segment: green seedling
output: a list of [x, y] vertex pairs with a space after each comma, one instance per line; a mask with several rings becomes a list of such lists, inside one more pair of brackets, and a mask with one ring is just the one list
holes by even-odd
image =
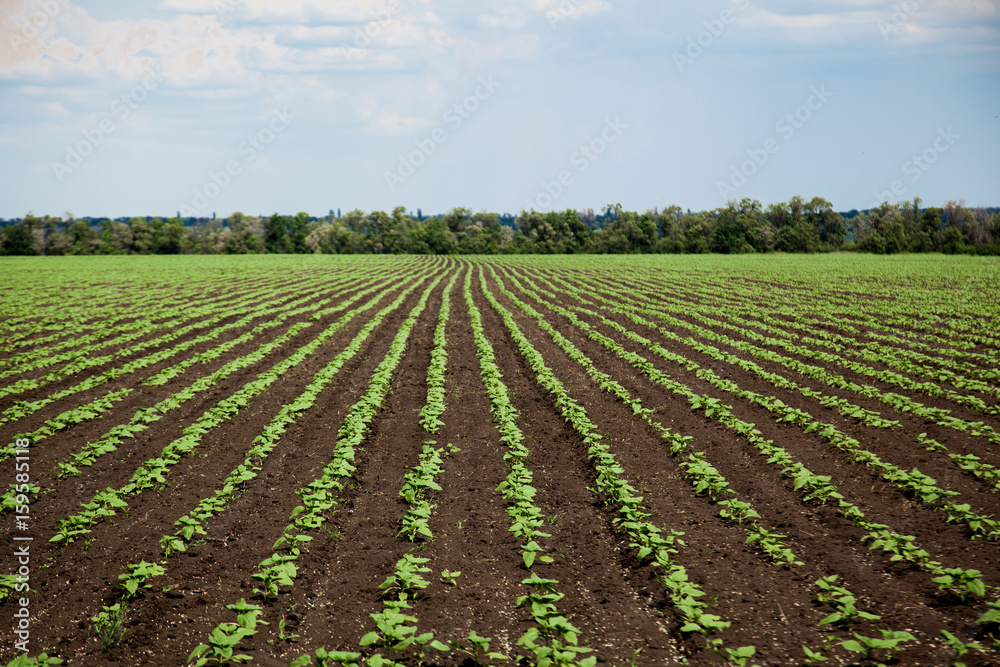
[[[982, 651], [984, 647], [974, 642], [968, 643], [964, 642], [954, 635], [946, 630], [942, 630], [940, 634], [948, 645], [954, 650], [956, 658], [960, 658], [966, 655], [972, 651]], [[964, 663], [956, 662], [954, 667], [965, 667]]]
[[380, 585], [380, 589], [389, 592], [397, 590], [401, 593], [408, 593], [425, 588], [430, 584], [419, 575], [431, 571], [431, 569], [421, 566], [430, 559], [416, 557], [407, 552], [397, 563], [395, 572], [391, 575]]
[[284, 618], [279, 621], [278, 629], [279, 639], [290, 643], [298, 639], [300, 635], [296, 634], [285, 634], [286, 622]]
[[522, 557], [525, 567], [530, 569], [536, 560], [540, 562], [550, 563], [554, 561], [551, 556], [545, 555], [545, 550], [533, 540], [522, 546]]
[[237, 623], [223, 623], [218, 625], [210, 636], [208, 644], [202, 644], [195, 648], [188, 658], [188, 663], [196, 667], [217, 667], [251, 661], [251, 656], [235, 653], [236, 648], [243, 639], [256, 634], [256, 626], [268, 624], [258, 618], [263, 610], [259, 606], [247, 603], [244, 599], [240, 599], [236, 604], [228, 605], [227, 609], [236, 612], [238, 616]]
[[4, 600], [15, 592], [18, 581], [18, 575], [0, 575], [0, 601]]
[[941, 591], [951, 592], [964, 602], [972, 595], [979, 598], [985, 597], [986, 593], [985, 585], [982, 580], [982, 573], [974, 569], [963, 570], [959, 568], [945, 568], [942, 575], [932, 579]]
[[829, 661], [828, 657], [824, 656], [822, 652], [818, 650], [815, 651], [804, 645], [802, 648], [806, 656], [804, 664], [811, 665]]
[[856, 619], [873, 621], [881, 619], [881, 616], [862, 611], [856, 608], [856, 597], [845, 588], [836, 586], [837, 574], [817, 580], [816, 584], [820, 591], [817, 595], [818, 600], [834, 608], [835, 612], [822, 620], [819, 625], [837, 624], [850, 628]]
[[250, 655], [240, 654], [235, 654], [235, 650], [242, 639], [251, 634], [234, 623], [222, 623], [216, 627], [210, 636], [207, 644], [201, 644], [194, 649], [188, 659], [188, 663], [194, 667], [217, 667], [248, 662], [252, 659]]
[[294, 562], [296, 555], [292, 554], [275, 554], [261, 563], [259, 571], [251, 576], [263, 584], [263, 589], [253, 588], [253, 595], [259, 595], [266, 600], [270, 597], [277, 598], [279, 591], [279, 586], [292, 586], [297, 575], [297, 568]]
[[101, 641], [102, 645], [106, 651], [119, 645], [127, 630], [126, 625], [127, 606], [123, 601], [111, 606], [105, 606], [102, 611], [90, 619], [90, 632]]
[[124, 599], [128, 600], [136, 597], [140, 588], [149, 589], [153, 587], [146, 583], [149, 578], [163, 575], [165, 571], [161, 565], [149, 563], [143, 561], [138, 564], [127, 565], [129, 572], [119, 575], [119, 584], [124, 590]]
[[450, 643], [451, 647], [470, 656], [475, 664], [481, 664], [483, 658], [505, 661], [511, 659], [507, 656], [498, 652], [492, 652], [489, 650], [492, 639], [479, 636], [473, 629], [468, 636], [470, 647], [466, 648], [461, 642], [455, 641]]
[[13, 659], [6, 667], [45, 667], [64, 664], [62, 660], [53, 656], [49, 657], [45, 652], [36, 657], [30, 657], [26, 655], [21, 655]]
[[902, 631], [879, 630], [882, 638], [873, 638], [854, 633], [855, 639], [841, 642], [841, 646], [849, 651], [861, 654], [864, 660], [873, 661], [877, 652], [882, 652], [885, 656], [885, 662], [890, 662], [893, 654], [903, 643], [917, 640], [912, 634]]
[[726, 648], [724, 657], [727, 662], [738, 667], [745, 667], [749, 664], [749, 660], [756, 654], [756, 650], [754, 646], [744, 646], [734, 649]]
[[363, 658], [361, 653], [337, 651], [329, 651], [321, 647], [315, 651], [315, 655], [305, 655], [298, 658], [290, 663], [289, 667], [331, 667], [335, 664], [345, 667], [361, 667]]

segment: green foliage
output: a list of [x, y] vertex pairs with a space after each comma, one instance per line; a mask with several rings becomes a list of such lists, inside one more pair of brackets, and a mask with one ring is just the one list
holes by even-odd
[[[542, 477], [533, 475], [532, 441], [490, 343], [502, 340], [504, 363], [513, 358], [556, 410], [581, 446], [591, 496], [636, 564], [648, 568], [684, 649], [713, 651], [733, 665], [756, 657], [716, 642], [728, 623], [725, 598], [708, 595], [710, 573], [683, 559], [683, 534], [653, 517], [643, 489], [649, 474], [620, 457], [621, 435], [601, 432], [575, 394], [582, 377], [618, 404], [617, 411], [657, 436], [646, 443], [677, 464], [670, 481], [712, 511], [702, 516], [733, 536], [743, 535], [761, 561], [802, 573], [794, 550], [801, 536], [777, 533], [776, 518], [722, 474], [738, 463], [715, 458], [720, 450], [699, 439], [677, 434], [660, 422], [697, 420], [761, 456], [753, 465], [771, 473], [784, 495], [846, 519], [879, 561], [911, 568], [939, 587], [938, 604], [967, 608], [970, 623], [940, 634], [959, 659], [995, 639], [1000, 622], [995, 585], [982, 573], [937, 552], [933, 531], [918, 538], [868, 518], [868, 507], [848, 495], [846, 477], [871, 477], [884, 494], [957, 535], [964, 534], [979, 552], [1000, 536], [996, 520], [969, 489], [993, 489], [1000, 479], [989, 453], [997, 441], [997, 318], [988, 296], [960, 287], [961, 280], [988, 286], [995, 271], [955, 258], [956, 278], [943, 283], [901, 261], [899, 279], [886, 269], [833, 278], [821, 288], [811, 278], [831, 266], [824, 257], [789, 291], [775, 288], [793, 260], [778, 257], [775, 271], [744, 257], [745, 280], [735, 280], [718, 258], [706, 261], [704, 274], [632, 269], [603, 273], [616, 259], [591, 257], [576, 270], [537, 270], [533, 260], [482, 263], [474, 299], [470, 271], [464, 283], [476, 353], [507, 468], [498, 488], [508, 514], [516, 562], [524, 568], [517, 595], [527, 624], [515, 651], [521, 661], [587, 663], [600, 650], [578, 631], [562, 597], [568, 585], [549, 564], [557, 553], [567, 508], [546, 506]], [[334, 354], [326, 345], [349, 327], [362, 330], [338, 364], [370, 348], [370, 339], [414, 292], [386, 288], [398, 284], [422, 291], [431, 280], [404, 274], [350, 285], [375, 286], [350, 311], [289, 303], [304, 329], [341, 318], [305, 349], [283, 342], [226, 370], [249, 379], [209, 400], [180, 438], [136, 465], [136, 474], [119, 488], [102, 490], [59, 525], [55, 543], [90, 540], [95, 523], [129, 510], [131, 495], [163, 488], [177, 463], [196, 452], [218, 427], [242, 414], [307, 361], [318, 374], [300, 384], [235, 461], [231, 473], [160, 538], [167, 553], [191, 547], [242, 492], [254, 488], [265, 459], [294, 423], [307, 420], [339, 366], [325, 366]], [[84, 340], [79, 360], [69, 345], [48, 358], [21, 342], [72, 339], [80, 332], [44, 315], [22, 318], [13, 304], [9, 323], [0, 374], [37, 362], [29, 376], [55, 384], [51, 391], [31, 386], [32, 401], [8, 401], [2, 421], [26, 422], [42, 402], [87, 394], [88, 403], [51, 418], [25, 437], [44, 437], [100, 417], [132, 395], [107, 390], [127, 372], [170, 387], [156, 406], [130, 409], [121, 422], [88, 444], [56, 462], [53, 470], [75, 475], [108, 453], [133, 451], [131, 440], [180, 407], [203, 401], [227, 379], [196, 366], [208, 360], [217, 369], [228, 351], [203, 338], [195, 356], [166, 339], [126, 360], [98, 353], [99, 338]], [[447, 421], [441, 377], [447, 373], [448, 296], [462, 272], [454, 259], [438, 259], [431, 276], [440, 276], [396, 331], [390, 350], [328, 444], [330, 460], [317, 477], [300, 488], [286, 527], [254, 575], [257, 594], [269, 601], [285, 595], [303, 570], [299, 555], [314, 547], [355, 474], [363, 441], [383, 408], [429, 294], [443, 296], [434, 342], [434, 374], [428, 373], [428, 399], [420, 418], [431, 433]], [[430, 572], [442, 572], [434, 594], [461, 596], [447, 586], [459, 575], [429, 561], [404, 559], [387, 581], [380, 616], [357, 635], [377, 633], [362, 653], [342, 655], [347, 664], [414, 664], [426, 654], [439, 661], [446, 636], [420, 632], [418, 596], [424, 596]], [[819, 649], [803, 648], [805, 662], [893, 661], [912, 640], [886, 629], [838, 579], [817, 581], [819, 603], [830, 607], [814, 619], [830, 642]], [[402, 539], [430, 541], [433, 513], [455, 447], [427, 440], [399, 489]], [[121, 616], [134, 597], [148, 596], [159, 566], [140, 562], [119, 576]], [[601, 367], [634, 374], [670, 400], [653, 404], [636, 398]], [[155, 331], [109, 316], [106, 336], [137, 336], [131, 341], [159, 340]], [[241, 661], [239, 640], [229, 652], [206, 641], [194, 661]], [[834, 456], [833, 476], [819, 475], [795, 458], [804, 442], [815, 459]], [[898, 466], [865, 448], [887, 437], [907, 452]], [[227, 340], [234, 333], [207, 312], [196, 312], [206, 330]], [[572, 363], [572, 385], [546, 357], [554, 349]], [[122, 639], [110, 606], [91, 620]], [[74, 384], [55, 372], [65, 365], [100, 382]], [[502, 323], [498, 331], [486, 331], [476, 304], [487, 303], [489, 321]], [[275, 616], [273, 637], [290, 642], [296, 636]], [[649, 222], [614, 211], [621, 230]], [[781, 448], [762, 433], [788, 435], [796, 444]], [[287, 330], [288, 321], [263, 313], [259, 320]], [[744, 421], [735, 405], [750, 406], [757, 424]], [[4, 396], [25, 388], [14, 372]], [[18, 494], [6, 488], [1, 505], [15, 507]], [[669, 267], [674, 260], [649, 258], [645, 267]], [[446, 224], [465, 225], [471, 216], [456, 212]], [[172, 315], [162, 321], [171, 330], [187, 327]], [[34, 484], [24, 495], [44, 499], [44, 490]], [[906, 429], [922, 422], [935, 438]], [[254, 326], [253, 333], [267, 339], [273, 327]], [[377, 307], [398, 296], [393, 305], [369, 320]], [[161, 346], [186, 361], [159, 356]], [[282, 361], [272, 364], [264, 357], [279, 351]], [[95, 372], [82, 359], [103, 360]], [[358, 224], [389, 224], [376, 216]], [[238, 343], [252, 351], [254, 336]], [[202, 337], [189, 328], [183, 340]], [[223, 636], [240, 632], [222, 624]], [[316, 651], [308, 662], [327, 658]]]
[[298, 658], [290, 663], [289, 667], [334, 667], [335, 664], [345, 667], [361, 667], [363, 658], [361, 653], [338, 651], [329, 651], [321, 647], [315, 651], [314, 655], [305, 655]]
[[266, 625], [267, 623], [258, 619], [263, 609], [242, 599], [232, 605], [228, 605], [226, 609], [238, 613], [237, 623], [228, 622], [217, 625], [210, 636], [207, 644], [197, 645], [188, 658], [188, 663], [194, 667], [216, 667], [249, 662], [252, 658], [248, 655], [235, 653], [236, 649], [243, 639], [256, 634], [258, 625]]
[[413, 594], [418, 590], [426, 587], [430, 584], [420, 574], [432, 571], [423, 565], [430, 560], [426, 558], [419, 558], [407, 552], [397, 564], [395, 572], [391, 575], [378, 587], [382, 590], [389, 592], [396, 591], [407, 594]]
[[878, 656], [880, 661], [891, 662], [893, 653], [899, 649], [901, 644], [917, 640], [910, 632], [900, 631], [880, 630], [881, 637], [868, 637], [853, 632], [854, 639], [841, 642], [841, 646], [848, 651], [861, 654], [862, 658], [867, 661], [873, 660]]
[[128, 222], [105, 220], [96, 225], [86, 221], [26, 215], [23, 220], [0, 228], [0, 253], [7, 255], [30, 255], [272, 253], [486, 255], [506, 253], [534, 254], [716, 253], [731, 254], [778, 251], [810, 253], [850, 248], [882, 254], [904, 252], [943, 252], [953, 254], [1000, 254], [1000, 224], [983, 209], [968, 209], [952, 201], [944, 208], [920, 208], [920, 199], [900, 204], [883, 203], [869, 210], [842, 215], [834, 211], [830, 202], [822, 198], [794, 196], [788, 201], [764, 205], [747, 197], [713, 210], [686, 212], [677, 206], [643, 212], [626, 211], [620, 204], [606, 206], [599, 215], [592, 210], [521, 211], [516, 217], [458, 207], [439, 215], [411, 217], [402, 206], [390, 212], [354, 210], [316, 220], [302, 211], [294, 215], [275, 214], [263, 219], [236, 212], [226, 220], [132, 219]]
[[148, 579], [155, 576], [162, 576], [166, 570], [160, 565], [142, 561], [138, 564], [127, 565], [127, 573], [119, 575], [119, 584], [124, 590], [123, 598], [127, 601], [136, 597], [140, 589], [152, 589], [151, 585], [147, 583]]
[[8, 667], [45, 667], [64, 664], [62, 660], [53, 656], [48, 656], [45, 652], [35, 657], [30, 657], [26, 655], [19, 655], [6, 665]]
[[127, 630], [126, 624], [128, 607], [125, 602], [120, 602], [110, 606], [106, 606], [96, 615], [90, 619], [90, 633], [100, 640], [106, 651], [120, 644]]
[[864, 620], [871, 621], [880, 620], [882, 617], [857, 609], [855, 596], [845, 588], [835, 585], [839, 576], [833, 575], [816, 580], [816, 585], [820, 590], [816, 597], [819, 601], [834, 608], [835, 612], [820, 621], [820, 625], [833, 624], [849, 628], [858, 620]]
[[480, 636], [473, 630], [468, 635], [469, 646], [467, 648], [462, 642], [454, 641], [450, 643], [452, 648], [462, 652], [470, 656], [473, 662], [477, 665], [482, 664], [484, 659], [506, 661], [511, 658], [501, 653], [489, 650], [492, 639]]

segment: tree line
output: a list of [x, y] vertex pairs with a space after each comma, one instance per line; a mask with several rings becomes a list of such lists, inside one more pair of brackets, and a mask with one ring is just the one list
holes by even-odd
[[457, 207], [438, 217], [413, 216], [400, 206], [391, 212], [355, 210], [318, 219], [303, 213], [292, 215], [250, 216], [237, 212], [225, 219], [197, 220], [146, 218], [92, 220], [29, 215], [0, 227], [0, 255], [20, 255], [321, 253], [326, 254], [534, 254], [717, 253], [728, 254], [774, 252], [810, 253], [853, 250], [873, 253], [934, 252], [1000, 255], [1000, 213], [996, 209], [970, 208], [951, 200], [943, 208], [922, 208], [919, 198], [899, 204], [886, 202], [874, 209], [840, 214], [825, 199], [793, 197], [790, 201], [763, 206], [759, 201], [745, 198], [717, 209], [692, 213], [675, 206], [638, 213], [610, 204], [598, 215], [591, 209], [547, 212], [523, 211], [515, 217]]

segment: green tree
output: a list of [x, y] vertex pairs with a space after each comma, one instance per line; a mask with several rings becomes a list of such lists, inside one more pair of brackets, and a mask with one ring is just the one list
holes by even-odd
[[714, 232], [714, 221], [707, 212], [692, 213], [688, 212], [682, 219], [685, 244], [684, 252], [689, 253], [699, 254], [711, 252], [711, 244]]
[[367, 215], [359, 209], [355, 209], [345, 214], [340, 220], [348, 230], [359, 234], [365, 233], [367, 221]]
[[152, 254], [155, 248], [156, 234], [156, 230], [143, 217], [133, 217], [130, 222], [133, 240], [132, 245], [132, 251], [137, 254]]
[[365, 238], [361, 233], [350, 230], [344, 223], [343, 218], [332, 222], [325, 222], [313, 227], [305, 241], [306, 246], [309, 252], [327, 254], [353, 254], [367, 252], [368, 246]]
[[479, 212], [472, 215], [461, 236], [458, 240], [456, 251], [461, 254], [496, 254], [502, 251], [505, 241], [503, 230], [498, 215], [494, 213]]
[[186, 228], [187, 232], [183, 245], [182, 252], [192, 254], [218, 254], [224, 251], [226, 236], [224, 224], [224, 220], [214, 218], [207, 220], [198, 220], [192, 225]]
[[605, 207], [606, 214], [612, 218], [611, 223], [604, 226], [599, 244], [601, 251], [609, 253], [646, 253], [655, 251], [659, 235], [656, 221], [652, 212], [641, 214], [624, 210], [621, 204]]
[[67, 232], [69, 247], [68, 254], [79, 255], [88, 255], [93, 254], [98, 243], [98, 238], [96, 234], [88, 221], [84, 220], [76, 220], [70, 227]]
[[655, 251], [662, 253], [684, 253], [686, 242], [684, 228], [682, 220], [684, 211], [678, 206], [672, 205], [662, 211], [655, 212], [653, 217], [656, 227], [658, 239]]
[[820, 250], [832, 250], [840, 248], [843, 244], [846, 237], [847, 228], [843, 217], [833, 209], [832, 203], [820, 197], [815, 197], [805, 205], [804, 214], [820, 245], [815, 249]]
[[935, 218], [920, 210], [921, 200], [917, 197], [912, 202], [908, 201], [903, 203], [900, 209], [907, 245], [907, 250], [911, 252], [932, 252], [938, 247], [938, 231], [936, 227], [940, 222], [940, 217]]
[[423, 254], [448, 255], [455, 251], [457, 243], [455, 235], [448, 227], [447, 223], [440, 217], [426, 218], [422, 223], [415, 226], [410, 236], [410, 244], [413, 252]]
[[956, 254], [965, 252], [966, 248], [964, 241], [964, 237], [961, 231], [957, 227], [948, 226], [942, 231], [940, 250], [946, 254]]
[[386, 231], [383, 235], [383, 252], [394, 254], [398, 254], [407, 252], [407, 236], [410, 230], [415, 223], [403, 206], [397, 206], [393, 210], [386, 224]]
[[711, 248], [713, 252], [725, 254], [739, 254], [757, 251], [755, 244], [761, 244], [763, 236], [762, 230], [763, 218], [760, 201], [743, 198], [739, 203], [730, 201], [726, 208], [717, 210], [716, 225], [712, 235]]
[[288, 228], [285, 221], [285, 217], [275, 213], [265, 222], [264, 229], [264, 245], [268, 253], [283, 254], [289, 254], [293, 252], [293, 242], [289, 235]]
[[471, 222], [471, 209], [460, 207], [455, 207], [449, 211], [443, 216], [443, 220], [450, 232], [458, 239], [464, 234], [466, 226]]
[[166, 221], [158, 220], [154, 222], [154, 230], [153, 251], [157, 254], [180, 254], [184, 246], [187, 233], [182, 219], [176, 217]]
[[34, 216], [30, 211], [22, 221], [28, 232], [34, 249], [34, 254], [44, 254], [45, 242], [44, 244], [45, 225], [51, 217], [47, 214], [41, 217]]
[[226, 221], [226, 228], [223, 232], [223, 252], [230, 254], [249, 254], [262, 253], [265, 249], [262, 234], [262, 225], [260, 219], [255, 217], [251, 218], [238, 211], [232, 214]]
[[903, 220], [898, 205], [884, 202], [876, 208], [863, 213], [854, 218], [856, 242], [860, 250], [880, 254], [888, 254], [900, 252], [908, 247]]
[[109, 220], [102, 220], [99, 226], [101, 230], [97, 253], [102, 254], [110, 255], [127, 254], [131, 249], [133, 238], [132, 231], [130, 226], [121, 222]]
[[5, 236], [3, 246], [3, 254], [10, 256], [28, 256], [37, 254], [35, 250], [31, 233], [28, 228], [22, 223], [5, 227]]
[[304, 212], [299, 212], [293, 217], [287, 217], [286, 222], [288, 229], [288, 235], [290, 240], [293, 253], [305, 253], [309, 252], [305, 242], [310, 232], [310, 225], [311, 223], [309, 214]]
[[[42, 254], [47, 255], [64, 255], [68, 250], [69, 244], [65, 234], [63, 219], [56, 217], [45, 216], [43, 227], [44, 245], [43, 243]], [[72, 223], [73, 217], [71, 213], [67, 213], [67, 219]]]

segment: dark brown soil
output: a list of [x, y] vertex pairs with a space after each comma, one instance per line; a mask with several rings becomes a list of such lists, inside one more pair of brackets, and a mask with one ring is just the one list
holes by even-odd
[[[465, 269], [473, 269], [473, 296], [526, 438], [537, 504], [548, 518], [540, 544], [556, 559], [532, 571], [558, 581], [558, 609], [579, 631], [579, 641], [604, 665], [722, 664], [702, 636], [687, 634], [652, 564], [638, 561], [630, 539], [613, 521], [618, 514], [593, 492], [597, 474], [581, 437], [564, 419], [553, 395], [544, 389], [479, 285], [477, 262], [407, 258], [371, 260], [376, 277], [358, 272], [359, 263], [269, 263], [238, 285], [226, 276], [188, 268], [189, 290], [176, 291], [169, 280], [157, 287], [165, 297], [226, 292], [220, 308], [262, 289], [272, 295], [250, 300], [246, 312], [279, 307], [317, 288], [313, 301], [347, 298], [394, 274], [393, 289], [231, 418], [204, 435], [194, 455], [172, 467], [164, 487], [130, 496], [127, 509], [97, 523], [89, 536], [63, 548], [50, 543], [59, 523], [104, 489], [123, 487], [143, 462], [155, 457], [201, 415], [288, 356], [342, 316], [325, 316], [262, 361], [227, 377], [75, 476], [59, 480], [57, 464], [112, 428], [310, 317], [307, 311], [156, 388], [140, 383], [165, 368], [241, 335], [272, 316], [264, 316], [165, 361], [47, 405], [29, 417], [0, 425], [4, 443], [71, 409], [127, 387], [134, 392], [104, 413], [39, 441], [30, 449], [31, 479], [45, 490], [31, 506], [30, 532], [17, 532], [11, 512], [4, 515], [4, 538], [31, 535], [30, 652], [56, 654], [70, 665], [182, 665], [219, 623], [236, 621], [228, 606], [243, 598], [264, 608], [259, 632], [238, 648], [260, 665], [283, 665], [318, 648], [355, 652], [386, 600], [379, 587], [407, 551], [428, 560], [428, 582], [410, 609], [420, 630], [446, 643], [464, 641], [471, 631], [494, 640], [490, 650], [525, 657], [518, 641], [535, 621], [518, 599], [531, 590], [499, 485], [506, 477], [505, 449], [493, 420], [461, 285]], [[804, 665], [803, 646], [814, 649], [882, 629], [907, 630], [917, 638], [897, 655], [895, 665], [947, 665], [955, 660], [940, 631], [988, 644], [990, 627], [976, 625], [983, 606], [940, 592], [927, 572], [893, 561], [864, 542], [865, 533], [830, 506], [811, 503], [747, 441], [642, 374], [545, 304], [514, 288], [504, 271], [545, 285], [558, 271], [497, 262], [503, 283], [673, 431], [685, 436], [760, 515], [759, 524], [780, 534], [802, 564], [779, 567], [747, 541], [746, 527], [720, 517], [720, 506], [695, 490], [658, 432], [600, 387], [487, 274], [487, 287], [604, 436], [655, 525], [685, 533], [677, 558], [729, 628], [711, 636], [727, 648], [755, 645], [754, 665]], [[718, 390], [692, 370], [666, 360], [590, 316], [581, 318], [698, 393], [717, 398], [816, 474], [827, 475], [872, 520], [913, 537], [946, 567], [978, 568], [989, 587], [1000, 584], [997, 542], [970, 539], [969, 532], [798, 426], [777, 423], [764, 408], [738, 395]], [[921, 446], [915, 436], [924, 431], [958, 453], [973, 453], [998, 466], [997, 448], [979, 438], [930, 424], [860, 395], [839, 395], [901, 424], [894, 430], [872, 428], [809, 399], [607, 310], [605, 316], [748, 390], [783, 400], [859, 440], [860, 446], [905, 469], [919, 468], [985, 515], [1000, 516], [1000, 492]], [[362, 397], [397, 332], [432, 277], [445, 276], [432, 293], [354, 463], [357, 470], [298, 557], [296, 584], [269, 601], [253, 594], [258, 563], [269, 557], [300, 499], [295, 491], [321, 476], [349, 410]], [[399, 291], [420, 282], [325, 387], [314, 406], [290, 426], [259, 472], [184, 552], [164, 558], [159, 538], [175, 530], [174, 522], [219, 488], [264, 429]], [[408, 468], [416, 465], [425, 440], [459, 448], [445, 458], [430, 524], [434, 540], [411, 542], [398, 534], [406, 505], [398, 494]], [[122, 598], [117, 577], [140, 561], [163, 563], [165, 570], [131, 605], [124, 640], [107, 651], [89, 629], [88, 618]], [[435, 327], [448, 277], [461, 273], [450, 297], [445, 425], [433, 436], [420, 427]], [[832, 574], [857, 596], [858, 607], [882, 618], [847, 627], [820, 624], [832, 610], [817, 601], [816, 580]], [[683, 285], [682, 276], [638, 268], [638, 273], [609, 279], [598, 270], [571, 272], [612, 296], [615, 284], [651, 295], [654, 286]], [[134, 302], [132, 294], [105, 287], [88, 318], [78, 291], [95, 285], [68, 274], [65, 285], [77, 319], [99, 329], [103, 315]], [[0, 399], [0, 409], [39, 399], [186, 338]], [[704, 341], [826, 395], [838, 393], [817, 381], [717, 342]], [[1000, 420], [926, 395], [915, 399], [1000, 428]], [[693, 287], [671, 291], [670, 296], [710, 305], [713, 297]], [[465, 654], [433, 652], [433, 665], [472, 665]], [[38, 319], [59, 313], [52, 293], [39, 294]], [[969, 665], [1000, 664], [995, 654], [973, 653], [963, 659]], [[852, 655], [836, 646], [827, 665], [849, 665]], [[910, 394], [837, 368], [848, 380]], [[7, 377], [3, 384], [45, 375], [56, 367]], [[15, 480], [14, 459], [0, 463], [0, 479]], [[8, 596], [0, 605], [9, 620], [18, 609], [17, 599]], [[832, 297], [847, 305], [861, 294], [846, 289]], [[36, 348], [27, 345], [0, 354], [0, 362]], [[95, 356], [120, 352], [112, 336]], [[16, 656], [12, 639], [0, 651], [3, 662]], [[443, 571], [462, 571], [453, 586], [442, 579]], [[689, 337], [691, 330], [661, 324], [662, 330]], [[7, 556], [1, 574], [17, 571], [14, 556]], [[576, 303], [563, 294], [551, 301], [565, 307]], [[157, 318], [155, 306], [137, 318]], [[711, 330], [746, 342], [722, 327]]]

